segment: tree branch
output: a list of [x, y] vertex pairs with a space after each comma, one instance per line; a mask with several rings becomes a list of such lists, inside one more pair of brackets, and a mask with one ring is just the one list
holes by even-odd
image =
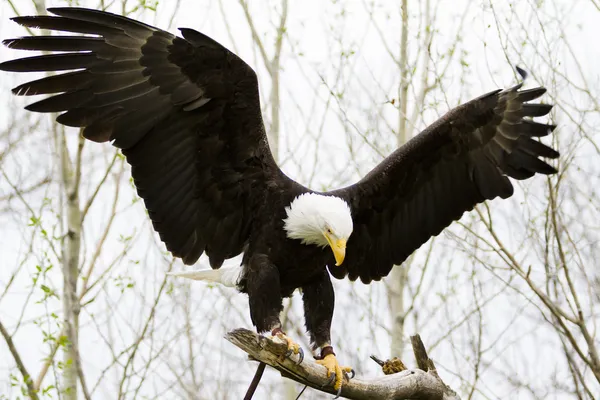
[[0, 333], [4, 338], [11, 354], [12, 354], [18, 369], [20, 372], [25, 383], [27, 387], [27, 393], [32, 400], [38, 400], [38, 396], [33, 384], [31, 377], [24, 364], [12, 340], [13, 339], [0, 321]]
[[[459, 400], [458, 396], [443, 383], [434, 370], [428, 372], [418, 369], [406, 370], [395, 374], [366, 380], [354, 379], [344, 383], [341, 394], [345, 398], [358, 400], [367, 399], [391, 399], [400, 400], [404, 399]], [[226, 334], [226, 339], [247, 353], [254, 359], [267, 364], [276, 369], [285, 377], [291, 379], [320, 391], [334, 394], [335, 392], [332, 387], [327, 385], [329, 380], [326, 375], [325, 369], [314, 361], [307, 358], [298, 366], [295, 361], [285, 357], [281, 360], [281, 356], [287, 352], [287, 344], [279, 339], [263, 337], [247, 329], [236, 329]], [[425, 353], [424, 357], [433, 365]]]

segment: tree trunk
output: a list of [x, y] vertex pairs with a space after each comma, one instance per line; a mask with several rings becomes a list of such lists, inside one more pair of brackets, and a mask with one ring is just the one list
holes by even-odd
[[64, 333], [66, 333], [66, 342], [64, 347], [63, 366], [63, 382], [64, 400], [77, 400], [77, 389], [78, 373], [80, 369], [78, 351], [78, 338], [80, 305], [77, 293], [77, 283], [79, 272], [79, 259], [81, 244], [81, 212], [79, 203], [80, 159], [84, 139], [80, 137], [78, 147], [75, 171], [73, 168], [69, 155], [64, 131], [58, 134], [58, 149], [61, 166], [62, 180], [62, 192], [66, 199], [65, 211], [66, 219], [66, 234], [63, 240], [62, 253]]
[[[390, 307], [391, 331], [391, 343], [390, 356], [402, 357], [404, 346], [404, 331], [405, 311], [404, 294], [408, 281], [408, 272], [409, 264], [408, 262], [403, 266], [394, 266], [387, 280], [388, 296], [388, 302]], [[408, 77], [408, 60], [407, 56], [408, 28], [408, 17], [407, 0], [402, 0], [401, 11], [402, 19], [402, 23], [400, 43], [400, 56], [398, 60], [400, 72], [400, 83], [398, 89], [398, 112], [399, 116], [397, 136], [397, 146], [403, 145], [409, 138], [409, 133], [407, 127]]]
[[[79, 203], [79, 191], [81, 156], [84, 138], [80, 137], [78, 146], [75, 171], [70, 159], [64, 130], [55, 123], [54, 127], [57, 149], [57, 154], [61, 169], [61, 197], [64, 197], [66, 203], [62, 213], [66, 220], [65, 233], [62, 244], [61, 255], [63, 279], [63, 332], [66, 337], [56, 339], [64, 343], [62, 373], [62, 392], [64, 400], [77, 400], [78, 376], [82, 375], [78, 353], [78, 338], [80, 305], [77, 293], [77, 283], [79, 272], [79, 258], [81, 246], [81, 211]], [[34, 7], [37, 15], [46, 15], [46, 0], [33, 0]], [[48, 35], [48, 31], [42, 30], [41, 35]]]

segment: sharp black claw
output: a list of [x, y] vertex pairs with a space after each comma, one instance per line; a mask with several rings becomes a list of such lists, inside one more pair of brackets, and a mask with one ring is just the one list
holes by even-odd
[[336, 374], [334, 373], [332, 373], [328, 382], [323, 385], [323, 387], [330, 386], [335, 383], [336, 378]]
[[346, 378], [349, 380], [353, 379], [355, 377], [355, 373], [354, 369], [352, 369], [350, 370], [351, 376], [348, 375], [350, 374], [345, 372]]
[[337, 392], [335, 398], [334, 396], [334, 400], [339, 398], [341, 395], [342, 387], [341, 385]]
[[285, 357], [289, 357], [288, 358], [293, 354], [293, 350], [290, 349], [285, 353]]
[[302, 348], [299, 348], [298, 360], [297, 363], [298, 365], [302, 363], [304, 359], [304, 352]]

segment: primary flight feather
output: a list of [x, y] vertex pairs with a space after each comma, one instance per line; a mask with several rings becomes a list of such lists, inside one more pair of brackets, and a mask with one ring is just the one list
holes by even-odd
[[[284, 337], [279, 319], [283, 297], [290, 296], [295, 289], [302, 287], [306, 324], [315, 352], [330, 373], [337, 373], [336, 390], [341, 384], [341, 371], [331, 344], [330, 329], [335, 299], [330, 276], [368, 282], [381, 279], [430, 238], [483, 200], [511, 197], [514, 188], [508, 178], [527, 179], [537, 173], [551, 174], [557, 171], [539, 158], [557, 158], [559, 154], [536, 139], [548, 135], [555, 127], [530, 119], [550, 113], [551, 105], [528, 103], [546, 93], [544, 88], [520, 90], [521, 84], [505, 90], [496, 90], [453, 109], [381, 162], [374, 170], [353, 186], [325, 193], [313, 191], [290, 179], [277, 167], [269, 148], [262, 119], [256, 73], [244, 61], [209, 37], [191, 29], [181, 29], [182, 38], [132, 19], [105, 12], [80, 8], [50, 8], [51, 16], [13, 17], [14, 22], [27, 27], [68, 32], [70, 36], [36, 36], [6, 40], [2, 43], [14, 49], [60, 52], [3, 62], [0, 70], [20, 72], [39, 71], [71, 71], [25, 83], [12, 90], [17, 95], [53, 94], [26, 107], [33, 112], [61, 112], [56, 121], [68, 126], [82, 127], [84, 137], [97, 142], [110, 142], [121, 149], [130, 165], [139, 196], [143, 199], [155, 229], [171, 254], [192, 265], [205, 252], [213, 269], [220, 268], [224, 260], [243, 253], [241, 274], [192, 274], [194, 278], [215, 280], [224, 277], [249, 296], [251, 319], [259, 332], [271, 331]], [[298, 351], [297, 345], [287, 339], [292, 350]]]

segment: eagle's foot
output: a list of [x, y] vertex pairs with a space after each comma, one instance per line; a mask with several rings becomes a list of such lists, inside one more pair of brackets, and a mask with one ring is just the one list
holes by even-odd
[[340, 396], [341, 392], [342, 384], [344, 378], [348, 380], [352, 379], [355, 375], [354, 370], [350, 367], [344, 367], [340, 366], [335, 355], [333, 354], [327, 354], [324, 358], [320, 360], [316, 360], [316, 364], [317, 363], [324, 366], [327, 370], [327, 376], [331, 380], [326, 384], [330, 385], [333, 384], [333, 388], [338, 392], [336, 398]]
[[285, 357], [289, 357], [293, 354], [298, 355], [298, 359], [296, 363], [301, 364], [304, 358], [304, 352], [300, 345], [296, 343], [283, 332], [279, 329], [274, 329], [272, 334], [283, 340], [287, 342], [288, 349], [285, 354], [280, 357], [282, 362]]

